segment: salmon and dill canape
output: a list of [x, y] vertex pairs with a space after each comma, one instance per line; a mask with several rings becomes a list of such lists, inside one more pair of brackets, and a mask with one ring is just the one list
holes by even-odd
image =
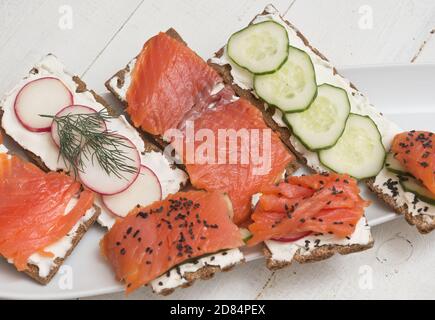
[[26, 77], [21, 80], [0, 102], [2, 111], [1, 124], [6, 134], [19, 144], [34, 162], [45, 171], [55, 171], [62, 170], [74, 176], [84, 185], [95, 192], [95, 204], [102, 209], [98, 221], [102, 226], [110, 228], [117, 218], [122, 218], [137, 204], [145, 205], [177, 191], [187, 182], [187, 176], [183, 171], [172, 166], [172, 162], [149, 141], [143, 138], [124, 116], [115, 111], [99, 96], [87, 88], [84, 82], [66, 70], [63, 64], [53, 55], [49, 54], [36, 64]]
[[432, 132], [411, 130], [413, 131], [403, 132], [395, 136], [390, 151], [387, 155], [385, 162], [386, 169], [384, 173], [386, 180], [382, 186], [387, 189], [388, 194], [390, 198], [388, 202], [398, 213], [404, 213], [408, 222], [416, 225], [419, 231], [423, 233], [427, 233], [435, 229], [435, 152], [434, 148], [435, 140], [435, 134]]
[[186, 285], [198, 278], [207, 278], [217, 271], [227, 269], [243, 261], [243, 256], [238, 248], [244, 244], [240, 230], [231, 220], [233, 213], [231, 203], [226, 195], [218, 192], [194, 191], [176, 193], [169, 196], [164, 200], [156, 202], [149, 206], [136, 208], [124, 219], [118, 221], [104, 237], [100, 244], [102, 254], [112, 266], [116, 274], [117, 279], [125, 282], [127, 294], [145, 285], [150, 284], [155, 292], [166, 294], [171, 292], [177, 287]]
[[356, 180], [347, 175], [333, 174], [316, 174], [308, 176], [290, 176], [278, 184], [274, 184], [263, 188], [251, 218], [253, 222], [249, 226], [250, 237], [246, 244], [250, 246], [264, 242], [268, 268], [276, 269], [289, 264], [293, 261], [304, 262], [324, 259], [336, 252], [344, 254], [358, 251], [369, 248], [373, 245], [369, 227], [363, 213], [369, 202], [361, 198], [359, 189]]
[[94, 196], [93, 192], [86, 190], [82, 190], [80, 183], [63, 173], [52, 172], [46, 173], [34, 165], [24, 161], [16, 156], [7, 154], [3, 144], [0, 156], [0, 255], [16, 267], [18, 271], [25, 273], [42, 284], [47, 284], [57, 272], [62, 263], [72, 251], [90, 226], [98, 217], [99, 209], [93, 206]]

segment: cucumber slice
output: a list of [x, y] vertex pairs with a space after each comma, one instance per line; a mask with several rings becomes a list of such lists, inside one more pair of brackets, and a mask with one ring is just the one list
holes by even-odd
[[296, 113], [289, 113], [285, 115], [286, 121], [291, 127], [294, 135], [298, 137], [301, 142], [310, 150], [317, 150], [327, 148], [333, 146], [341, 136], [344, 130], [346, 122], [350, 112], [350, 104], [346, 90], [327, 84], [319, 85], [317, 96], [308, 109], [302, 112]]
[[378, 128], [374, 122], [367, 116], [363, 116], [355, 114], [350, 114], [346, 123], [345, 129], [342, 135], [333, 147], [319, 151], [319, 159], [322, 164], [332, 170], [339, 173], [345, 173], [350, 175], [357, 179], [362, 179], [376, 176], [383, 167], [385, 158], [385, 151]]
[[408, 172], [406, 168], [395, 158], [393, 153], [388, 151], [385, 162], [385, 166], [387, 170], [393, 173], [403, 176], [412, 176], [412, 174]]
[[244, 29], [233, 34], [230, 38], [227, 45], [227, 53], [231, 60], [241, 67], [255, 74], [264, 74], [273, 72], [280, 68], [287, 59], [289, 47], [289, 41], [286, 29], [281, 25], [273, 21], [266, 21], [260, 23], [251, 25]]
[[257, 95], [268, 103], [277, 107], [284, 112], [298, 112], [307, 109], [317, 95], [317, 87], [314, 67], [310, 57], [307, 53], [299, 49], [293, 47], [289, 47], [289, 52], [287, 61], [275, 72], [271, 74], [261, 75], [254, 76], [254, 89]]
[[402, 187], [405, 191], [410, 192], [416, 195], [416, 197], [422, 201], [432, 205], [435, 205], [435, 195], [433, 194], [416, 179], [411, 177], [400, 177], [400, 183]]
[[245, 243], [250, 239], [251, 239], [253, 235], [252, 234], [247, 228], [240, 228], [239, 230], [241, 234], [242, 238], [242, 239]]

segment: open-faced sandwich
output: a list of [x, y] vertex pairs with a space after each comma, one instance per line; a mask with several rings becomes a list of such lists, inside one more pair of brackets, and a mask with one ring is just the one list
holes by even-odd
[[93, 205], [95, 195], [91, 191], [83, 190], [80, 184], [71, 177], [63, 173], [52, 172], [46, 173], [33, 164], [25, 161], [17, 156], [8, 154], [8, 150], [1, 143], [0, 148], [0, 255], [16, 267], [18, 271], [23, 272], [42, 284], [46, 284], [50, 281], [90, 227], [96, 220], [100, 212], [99, 208]]
[[[430, 186], [423, 184], [427, 189], [424, 196], [414, 188], [410, 188], [410, 180], [405, 184], [409, 187], [402, 188], [404, 181], [388, 169], [388, 161], [396, 157], [393, 144], [393, 155], [387, 156], [387, 152], [391, 149], [395, 136], [403, 131], [377, 111], [354, 85], [340, 75], [330, 62], [290, 23], [284, 20], [273, 6], [268, 5], [263, 12], [255, 17], [248, 27], [233, 34], [226, 45], [209, 62], [219, 73], [238, 95], [246, 98], [254, 105], [263, 111], [267, 123], [276, 131], [280, 133], [282, 139], [308, 167], [319, 173], [326, 172], [334, 172], [346, 174], [363, 181], [382, 199], [391, 205], [399, 213], [404, 213], [408, 222], [415, 224], [419, 231], [425, 233], [435, 228], [435, 210], [433, 206], [433, 192], [428, 194]], [[428, 158], [419, 161], [427, 164], [425, 174], [433, 176], [433, 149], [427, 147], [424, 151]]]
[[390, 150], [387, 154], [384, 168], [375, 179], [368, 182], [369, 187], [381, 198], [389, 204], [398, 214], [405, 214], [406, 219], [410, 224], [415, 225], [421, 233], [427, 233], [435, 229], [435, 151], [434, 147], [435, 141], [435, 134], [431, 131], [412, 131], [399, 133], [395, 136]]
[[54, 171], [63, 170], [76, 178], [87, 188], [95, 192], [95, 204], [102, 209], [98, 221], [101, 225], [110, 228], [118, 217], [123, 217], [137, 204], [146, 205], [178, 191], [187, 181], [187, 176], [182, 170], [175, 168], [169, 159], [150, 142], [141, 136], [123, 115], [118, 114], [99, 96], [86, 88], [85, 84], [76, 76], [71, 75], [54, 55], [50, 54], [40, 61], [23, 80], [8, 93], [0, 103], [2, 114], [1, 124], [6, 134], [19, 144], [36, 164], [46, 171]]

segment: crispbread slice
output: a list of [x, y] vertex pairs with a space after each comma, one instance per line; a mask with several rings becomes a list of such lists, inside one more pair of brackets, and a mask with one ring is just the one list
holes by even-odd
[[38, 266], [34, 264], [28, 263], [28, 270], [23, 272], [38, 282], [44, 285], [48, 284], [51, 280], [56, 274], [64, 262], [73, 251], [83, 237], [87, 231], [91, 226], [97, 219], [100, 213], [100, 208], [94, 205], [95, 212], [92, 217], [80, 225], [73, 239], [72, 238], [71, 246], [64, 257], [57, 257], [54, 261], [54, 263], [48, 275], [44, 277], [40, 276]]
[[302, 254], [300, 250], [296, 253], [291, 261], [286, 261], [274, 260], [270, 251], [267, 246], [263, 246], [263, 253], [266, 258], [266, 265], [268, 269], [273, 270], [277, 270], [291, 265], [293, 261], [300, 263], [307, 263], [321, 261], [327, 259], [331, 257], [337, 253], [342, 255], [346, 255], [352, 253], [363, 251], [372, 248], [374, 244], [373, 240], [368, 244], [363, 245], [361, 244], [354, 244], [345, 246], [339, 245], [328, 245], [322, 246], [310, 252], [310, 254]]
[[[274, 270], [282, 268], [291, 265], [293, 261], [301, 263], [315, 262], [327, 259], [338, 253], [343, 255], [366, 250], [373, 247], [374, 243], [366, 217], [362, 217], [356, 226], [355, 232], [349, 237], [342, 239], [337, 239], [332, 235], [314, 234], [296, 241], [287, 243], [269, 240], [264, 242], [263, 247], [263, 252], [266, 258], [266, 265], [269, 269]], [[276, 256], [273, 255], [275, 251]]]
[[[116, 109], [111, 106], [100, 96], [92, 90], [88, 89], [86, 85], [80, 78], [69, 73], [55, 56], [49, 54], [43, 58], [39, 64], [37, 64], [23, 80], [24, 81], [30, 76], [36, 75], [40, 72], [43, 74], [59, 73], [72, 84], [70, 89], [74, 94], [78, 94], [83, 99], [85, 104], [88, 102], [94, 104], [100, 108], [105, 107], [109, 114], [114, 117], [122, 117], [122, 123], [129, 120], [122, 115], [122, 110]], [[140, 137], [143, 143], [143, 148], [141, 143], [140, 151], [143, 156], [145, 162], [148, 160], [147, 155], [149, 152], [151, 159], [151, 163], [155, 157], [162, 157], [161, 162], [164, 166], [162, 166], [161, 171], [163, 175], [174, 170], [174, 181], [171, 187], [176, 188], [175, 183], [180, 182], [178, 189], [186, 185], [187, 179], [185, 173], [181, 173], [180, 169], [176, 168], [168, 154], [163, 155], [160, 148], [159, 148], [141, 132], [137, 130], [131, 124], [132, 135], [137, 133]], [[15, 141], [16, 144], [25, 156], [48, 173], [49, 169], [42, 159], [38, 155], [39, 153], [38, 149], [34, 149], [22, 141], [26, 147], [34, 151], [27, 150]], [[95, 203], [102, 207], [101, 214], [98, 221], [103, 227], [109, 228], [115, 222], [116, 218], [107, 208], [103, 207], [102, 201], [98, 196]], [[52, 70], [44, 65], [45, 60], [51, 63], [55, 62]], [[7, 102], [11, 95], [6, 95], [4, 101]], [[0, 112], [0, 119], [5, 116]], [[13, 141], [14, 138], [5, 134]], [[14, 135], [13, 130], [10, 135]], [[0, 100], [0, 109], [2, 103]], [[9, 103], [7, 106], [10, 107]]]
[[435, 229], [435, 217], [430, 216], [422, 214], [418, 215], [414, 215], [408, 211], [407, 204], [400, 205], [396, 203], [396, 200], [391, 196], [382, 192], [382, 190], [374, 184], [375, 180], [374, 178], [366, 180], [366, 184], [370, 190], [374, 192], [377, 196], [391, 207], [398, 214], [403, 214], [407, 222], [411, 225], [415, 225], [419, 232], [425, 235]]
[[[249, 100], [254, 105], [261, 110], [267, 123], [274, 131], [278, 132], [282, 140], [292, 151], [302, 163], [307, 164], [306, 158], [294, 148], [290, 140], [292, 134], [289, 128], [279, 126], [272, 118], [275, 111], [275, 106], [267, 105], [267, 109], [264, 108], [265, 102], [257, 98], [252, 91], [241, 88], [235, 83], [231, 73], [231, 65], [223, 65], [215, 64], [210, 58], [209, 63], [223, 78], [226, 84], [231, 85], [236, 94]], [[428, 233], [435, 228], [435, 217], [423, 214], [414, 215], [408, 210], [407, 206], [398, 206], [395, 200], [390, 196], [382, 192], [382, 190], [374, 185], [374, 179], [368, 179], [366, 183], [370, 190], [377, 194], [379, 198], [392, 207], [395, 212], [399, 214], [404, 214], [406, 219], [411, 225], [415, 225], [421, 233]], [[309, 48], [319, 57], [325, 61], [329, 61], [317, 48], [313, 47], [304, 35], [290, 22], [283, 19], [286, 24], [295, 31], [297, 35], [303, 42]], [[215, 57], [219, 58], [224, 55], [225, 46], [215, 53]], [[354, 84], [348, 82], [351, 88], [358, 91]], [[337, 70], [333, 67], [333, 74], [339, 74]], [[269, 12], [265, 9], [260, 15], [266, 14]], [[251, 22], [254, 22], [255, 17]]]
[[[93, 205], [94, 214], [85, 221], [80, 224], [75, 232], [75, 236], [71, 239], [71, 246], [63, 257], [56, 257], [50, 270], [47, 276], [40, 276], [39, 268], [36, 264], [28, 263], [28, 269], [23, 272], [41, 284], [45, 285], [49, 283], [51, 280], [57, 273], [59, 269], [63, 264], [64, 262], [73, 251], [85, 234], [92, 224], [97, 220], [101, 211], [100, 207]], [[5, 131], [0, 127], [0, 135], [3, 136]]]
[[[231, 249], [207, 256], [197, 258], [190, 262], [187, 262], [172, 269], [171, 270], [155, 279], [149, 284], [154, 292], [161, 295], [168, 295], [174, 292], [178, 288], [185, 288], [189, 287], [197, 280], [207, 280], [213, 278], [214, 275], [219, 272], [227, 272], [234, 268], [236, 265], [243, 264], [245, 261], [243, 254], [239, 249]], [[214, 261], [220, 257], [228, 256], [231, 252], [236, 254], [236, 260], [227, 262], [222, 265]], [[174, 275], [177, 277], [177, 283], [167, 284], [165, 281]], [[189, 269], [193, 266], [198, 266], [196, 270], [182, 270], [184, 265], [190, 265]]]

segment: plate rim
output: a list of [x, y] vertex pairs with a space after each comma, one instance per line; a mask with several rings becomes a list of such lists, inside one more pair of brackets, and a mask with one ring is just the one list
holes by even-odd
[[[53, 300], [76, 299], [121, 292], [124, 288], [121, 283], [116, 285], [111, 285], [101, 288], [91, 289], [87, 289], [79, 291], [69, 290], [59, 290], [55, 293], [51, 292], [44, 294], [43, 290], [39, 293], [20, 293], [14, 292], [12, 293], [2, 290], [0, 284], [0, 299], [14, 299], [23, 300], [30, 299]], [[346, 65], [336, 67], [339, 72], [344, 72], [352, 70], [383, 69], [408, 68], [412, 69], [423, 68], [435, 68], [435, 63], [419, 63], [415, 64], [409, 63], [388, 63], [386, 64], [365, 64], [353, 66]], [[370, 226], [373, 227], [395, 220], [401, 217], [401, 216], [392, 212], [388, 212], [388, 215], [369, 221]], [[248, 257], [247, 262], [257, 260], [261, 258], [259, 255], [258, 257], [250, 259]], [[29, 281], [33, 281], [30, 278]]]

